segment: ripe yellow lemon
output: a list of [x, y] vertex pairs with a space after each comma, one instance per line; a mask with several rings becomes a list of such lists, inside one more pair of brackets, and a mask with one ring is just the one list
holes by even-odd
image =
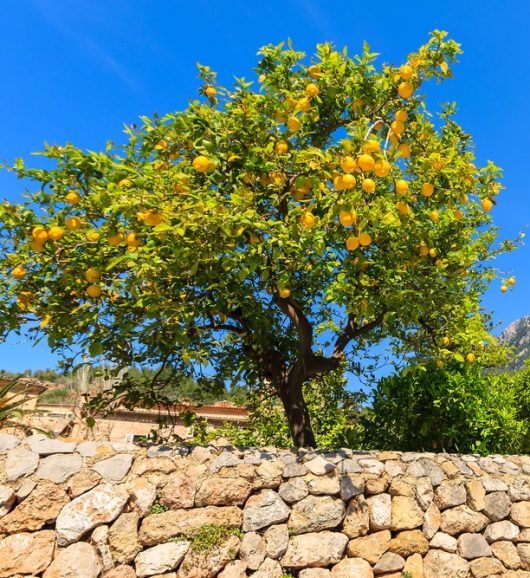
[[421, 194], [425, 197], [431, 197], [434, 191], [434, 186], [430, 183], [424, 183], [421, 188]]
[[341, 159], [340, 163], [342, 170], [346, 173], [350, 173], [354, 172], [357, 168], [357, 164], [354, 158], [350, 156], [346, 156]]
[[406, 80], [410, 79], [413, 73], [413, 68], [409, 65], [405, 64], [400, 67], [399, 72], [400, 77], [404, 80]]
[[112, 246], [116, 246], [120, 245], [124, 238], [122, 233], [115, 233], [107, 238], [108, 243]]
[[410, 98], [412, 95], [414, 91], [414, 87], [410, 83], [406, 82], [401, 82], [398, 87], [398, 93], [401, 98], [406, 99]]
[[404, 110], [397, 110], [395, 113], [395, 120], [403, 123], [406, 122], [408, 115], [406, 111]]
[[395, 189], [397, 194], [401, 195], [405, 195], [408, 192], [409, 188], [408, 182], [402, 179], [398, 179], [395, 184]]
[[303, 227], [308, 228], [309, 228], [313, 227], [316, 223], [316, 219], [314, 215], [309, 211], [304, 211], [300, 218], [300, 221]]
[[289, 297], [291, 293], [290, 289], [285, 287], [285, 288], [280, 289], [278, 293], [281, 298], [287, 298]]
[[470, 364], [475, 362], [476, 358], [475, 354], [471, 352], [466, 355], [466, 362]]
[[383, 177], [387, 176], [390, 172], [390, 163], [385, 159], [379, 159], [375, 162], [374, 167], [374, 171], [375, 175], [379, 177]]
[[357, 217], [356, 211], [352, 209], [351, 211], [341, 210], [339, 212], [339, 220], [341, 224], [345, 227], [349, 227], [356, 223]]
[[357, 164], [359, 168], [363, 171], [368, 172], [373, 170], [375, 163], [375, 159], [369, 154], [365, 153], [360, 155], [357, 159]]
[[439, 214], [438, 212], [433, 210], [430, 214], [430, 219], [434, 222], [440, 221], [439, 220]]
[[161, 224], [163, 220], [163, 218], [161, 214], [155, 211], [148, 211], [145, 216], [144, 221], [146, 223], [151, 226], [157, 226]]
[[334, 188], [338, 191], [339, 190], [344, 190], [343, 177], [344, 176], [339, 175], [335, 177], [333, 181]]
[[441, 338], [440, 343], [442, 346], [447, 347], [450, 343], [450, 338], [446, 336], [445, 336]]
[[76, 230], [80, 228], [82, 223], [80, 218], [75, 216], [72, 216], [65, 219], [65, 225], [67, 229], [72, 230]]
[[39, 253], [44, 252], [44, 245], [38, 241], [34, 239], [35, 240], [32, 240], [30, 244], [30, 248], [34, 251]]
[[410, 208], [408, 204], [402, 201], [400, 201], [396, 203], [396, 207], [399, 213], [403, 216], [407, 216], [410, 212]]
[[444, 362], [442, 360], [438, 359], [436, 361], [436, 367], [439, 369], [443, 368], [444, 364]]
[[303, 112], [307, 112], [311, 107], [311, 102], [309, 98], [305, 97], [302, 97], [297, 103], [296, 108], [301, 111]]
[[400, 135], [404, 131], [405, 127], [404, 123], [402, 121], [396, 120], [391, 123], [391, 129], [396, 135]]
[[367, 233], [365, 232], [361, 232], [358, 237], [360, 245], [364, 247], [368, 246], [371, 244], [372, 240], [371, 236]]
[[286, 141], [282, 140], [283, 141], [280, 141], [276, 144], [275, 149], [277, 154], [283, 154], [287, 153], [289, 149], [289, 145]]
[[352, 251], [356, 250], [359, 247], [360, 243], [358, 238], [353, 236], [352, 236], [347, 239], [345, 244], [347, 249], [347, 250]]
[[363, 190], [368, 193], [372, 193], [374, 192], [376, 188], [376, 184], [374, 180], [368, 178], [363, 180], [362, 185]]
[[489, 199], [484, 199], [481, 204], [483, 209], [485, 212], [489, 212], [493, 207], [493, 202]]
[[64, 236], [65, 232], [63, 228], [58, 226], [51, 226], [48, 232], [48, 237], [54, 241], [58, 241]]
[[428, 255], [429, 251], [428, 247], [427, 246], [423, 241], [420, 245], [420, 254], [422, 257], [426, 257]]
[[135, 232], [131, 232], [129, 233], [128, 233], [125, 239], [127, 245], [130, 246], [136, 247], [140, 246], [140, 240]]
[[80, 195], [76, 192], [74, 191], [70, 191], [65, 197], [65, 201], [69, 203], [74, 205], [79, 203], [81, 199]]
[[86, 236], [88, 240], [93, 242], [98, 240], [100, 236], [100, 234], [96, 231], [89, 231], [86, 235]]
[[459, 221], [462, 220], [463, 216], [463, 213], [459, 210], [455, 210], [453, 214], [454, 214], [454, 216], [455, 220]]
[[320, 77], [322, 73], [320, 67], [317, 65], [311, 65], [307, 70], [308, 74], [313, 78], [316, 79]]
[[318, 95], [320, 91], [318, 86], [313, 83], [309, 83], [305, 88], [305, 94], [309, 97], [313, 97]]
[[380, 142], [374, 139], [370, 139], [363, 143], [363, 151], [368, 154], [372, 152], [376, 152], [380, 151], [381, 147]]
[[500, 288], [501, 292], [506, 293], [508, 291], [508, 287], [507, 286], [503, 284]]
[[154, 148], [157, 150], [165, 150], [167, 149], [169, 145], [168, 144], [165, 140], [160, 140], [155, 146]]
[[409, 158], [410, 156], [410, 145], [407, 143], [401, 143], [398, 147], [398, 151], [399, 155], [403, 158]]
[[17, 266], [13, 268], [12, 273], [12, 277], [17, 280], [20, 280], [25, 277], [26, 273], [26, 270], [21, 266]]
[[36, 226], [32, 231], [32, 238], [41, 243], [43, 243], [49, 238], [49, 234], [44, 227], [40, 226]]
[[210, 161], [207, 157], [203, 155], [199, 155], [194, 158], [192, 164], [194, 170], [200, 173], [204, 173], [210, 170], [211, 165]]
[[298, 118], [293, 116], [292, 116], [287, 119], [287, 126], [289, 130], [293, 132], [297, 132], [300, 128], [301, 124]]
[[102, 295], [102, 290], [100, 286], [95, 284], [91, 284], [86, 288], [85, 293], [88, 297], [93, 298], [98, 298]]
[[351, 174], [346, 174], [342, 176], [342, 188], [347, 190], [352, 189], [355, 187], [356, 183], [356, 178]]
[[212, 86], [208, 86], [205, 90], [205, 95], [209, 98], [214, 98], [216, 94], [216, 89]]
[[125, 179], [120, 180], [118, 184], [120, 188], [125, 189], [131, 188], [133, 186], [133, 182], [129, 179], [127, 178], [123, 178]]
[[90, 268], [85, 271], [85, 279], [90, 283], [95, 283], [100, 279], [101, 275], [99, 271], [95, 268]]
[[515, 277], [511, 277], [507, 280], [507, 284], [512, 286], [515, 285], [516, 281]]
[[429, 248], [429, 255], [433, 258], [435, 258], [436, 257], [438, 253], [436, 249], [435, 248], [431, 248], [430, 250]]

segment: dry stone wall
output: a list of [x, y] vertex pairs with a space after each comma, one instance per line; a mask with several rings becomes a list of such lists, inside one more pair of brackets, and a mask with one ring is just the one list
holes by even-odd
[[241, 450], [219, 442], [211, 446], [141, 447], [123, 443], [101, 442], [66, 443], [37, 434], [22, 440], [10, 434], [0, 433], [0, 577], [87, 578], [216, 578], [281, 578], [287, 575], [302, 578], [488, 578], [493, 577], [530, 578], [530, 456], [489, 456], [388, 452], [356, 452], [345, 448], [334, 452], [266, 448]]

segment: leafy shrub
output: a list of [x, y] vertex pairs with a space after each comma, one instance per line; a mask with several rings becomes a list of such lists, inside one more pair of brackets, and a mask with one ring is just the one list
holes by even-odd
[[369, 448], [411, 451], [434, 451], [486, 453], [520, 453], [528, 448], [528, 426], [520, 412], [521, 388], [516, 377], [508, 374], [497, 375], [482, 373], [477, 365], [464, 368], [440, 369], [428, 365], [408, 374], [394, 375], [381, 379], [374, 389], [372, 406], [364, 411], [361, 419], [364, 429], [364, 445]]

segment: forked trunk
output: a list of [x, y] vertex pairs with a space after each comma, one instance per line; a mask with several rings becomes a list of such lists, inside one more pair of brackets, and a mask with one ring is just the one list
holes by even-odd
[[278, 390], [285, 412], [289, 425], [291, 436], [295, 447], [301, 447], [316, 448], [316, 442], [307, 405], [303, 395], [303, 380], [299, 377], [294, 379], [285, 378], [279, 385]]

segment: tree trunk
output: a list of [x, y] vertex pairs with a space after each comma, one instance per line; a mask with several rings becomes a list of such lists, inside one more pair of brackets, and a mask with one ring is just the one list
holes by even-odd
[[278, 386], [278, 390], [285, 412], [289, 425], [291, 436], [295, 447], [303, 447], [316, 448], [316, 442], [307, 405], [303, 395], [303, 377], [300, 375], [293, 375], [291, 372], [288, 377], [287, 375]]

